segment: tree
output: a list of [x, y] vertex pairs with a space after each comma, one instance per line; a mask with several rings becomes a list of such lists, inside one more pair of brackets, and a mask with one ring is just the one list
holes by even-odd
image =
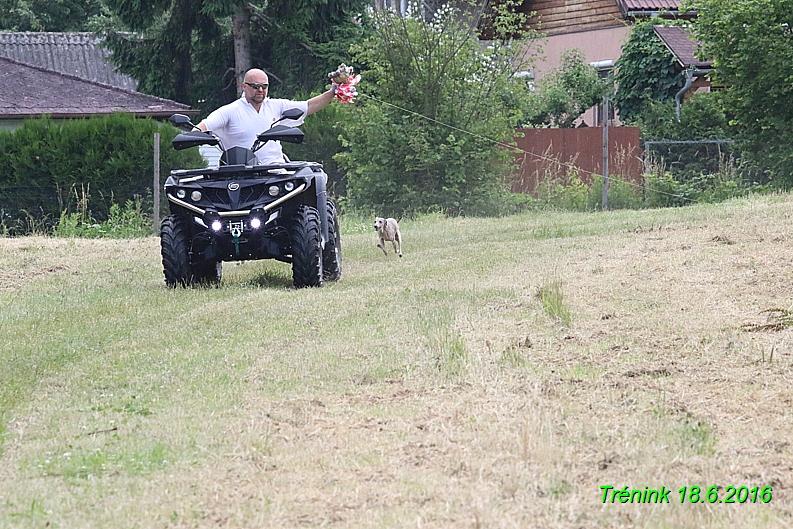
[[701, 43], [701, 58], [713, 60], [714, 64], [713, 76], [714, 82], [724, 86], [723, 95], [725, 107], [729, 110], [734, 124], [742, 129], [743, 136], [751, 141], [753, 157], [770, 169], [775, 177], [786, 186], [793, 185], [793, 78], [790, 65], [793, 61], [793, 13], [788, 2], [776, 0], [694, 0], [690, 5], [699, 12], [693, 31]]
[[538, 83], [539, 92], [532, 102], [531, 108], [524, 122], [536, 126], [547, 126], [563, 128], [572, 128], [576, 120], [588, 109], [600, 103], [604, 97], [612, 91], [611, 83], [599, 77], [597, 69], [585, 62], [583, 51], [576, 49], [568, 49], [563, 52], [560, 67], [552, 71]]
[[486, 47], [480, 43], [475, 25], [460, 11], [449, 7], [437, 11], [429, 22], [413, 10], [403, 17], [391, 12], [375, 13], [374, 18], [375, 34], [354, 49], [356, 61], [365, 66], [358, 104], [347, 109], [350, 116], [341, 123], [345, 151], [336, 157], [347, 171], [349, 202], [356, 207], [375, 210], [381, 215], [395, 215], [438, 208], [451, 214], [476, 214], [497, 213], [504, 204], [504, 177], [509, 170], [512, 157], [502, 146], [512, 141], [515, 126], [522, 115], [520, 110], [529, 94], [526, 84], [512, 76], [515, 71], [525, 68], [520, 62], [536, 34], [525, 33], [526, 40], [509, 41], [503, 37], [515, 34], [522, 25], [521, 15], [510, 11], [516, 2], [506, 1], [496, 6], [490, 26], [498, 37]]
[[114, 60], [120, 70], [138, 80], [140, 91], [194, 105], [208, 111], [233, 99], [245, 70], [252, 66], [265, 69], [271, 76], [271, 85], [280, 85], [270, 92], [281, 97], [290, 97], [299, 90], [310, 91], [319, 88], [325, 82], [324, 75], [346, 59], [350, 41], [361, 38], [363, 30], [354, 20], [354, 15], [367, 4], [365, 0], [259, 0], [255, 2], [239, 0], [107, 0], [109, 12], [96, 26], [114, 53]]
[[23, 31], [59, 32], [68, 31], [85, 31], [89, 18], [99, 14], [102, 6], [102, 0], [0, 0], [0, 30]]
[[641, 115], [647, 103], [651, 101], [663, 102], [673, 100], [675, 95], [683, 86], [684, 80], [676, 66], [675, 58], [653, 31], [653, 26], [658, 23], [658, 18], [636, 23], [628, 40], [622, 49], [622, 53], [615, 65], [615, 80], [617, 87], [613, 100], [622, 121], [629, 123]]

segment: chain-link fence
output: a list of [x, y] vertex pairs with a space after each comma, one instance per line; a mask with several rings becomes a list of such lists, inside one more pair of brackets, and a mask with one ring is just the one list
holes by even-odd
[[717, 175], [750, 182], [754, 180], [758, 171], [744, 161], [745, 142], [739, 140], [719, 139], [710, 139], [706, 140], [684, 140], [648, 141], [644, 142], [644, 174], [654, 174], [667, 173], [680, 183], [692, 182], [703, 178]]

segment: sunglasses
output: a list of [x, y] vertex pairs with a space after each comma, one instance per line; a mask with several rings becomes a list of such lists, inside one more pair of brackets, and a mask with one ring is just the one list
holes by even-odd
[[244, 84], [248, 84], [247, 85], [255, 90], [262, 89], [268, 89], [269, 85], [270, 84], [264, 83], [254, 83], [244, 82]]

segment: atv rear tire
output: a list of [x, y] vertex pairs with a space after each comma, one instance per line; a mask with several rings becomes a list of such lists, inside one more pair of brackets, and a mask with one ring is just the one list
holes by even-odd
[[180, 285], [184, 287], [191, 286], [195, 280], [189, 262], [190, 232], [188, 221], [181, 216], [171, 215], [164, 219], [161, 225], [161, 253], [166, 285], [174, 288]]
[[336, 281], [340, 279], [342, 274], [342, 264], [341, 243], [339, 223], [335, 205], [331, 200], [327, 200], [328, 236], [323, 252], [323, 274], [324, 280], [331, 281]]
[[205, 261], [194, 266], [193, 269], [196, 282], [209, 285], [220, 283], [222, 276], [222, 261]]
[[294, 286], [298, 288], [309, 287], [321, 287], [323, 282], [321, 236], [319, 215], [316, 209], [305, 205], [300, 205], [292, 216], [291, 225], [289, 230], [292, 250], [292, 265]]

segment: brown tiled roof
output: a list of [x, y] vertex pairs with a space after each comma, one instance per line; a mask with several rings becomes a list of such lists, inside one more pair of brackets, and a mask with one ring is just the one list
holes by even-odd
[[11, 59], [0, 57], [0, 119], [22, 119], [36, 117], [47, 114], [57, 118], [84, 117], [121, 112], [128, 112], [140, 116], [167, 117], [174, 113], [198, 114], [197, 110], [191, 110], [188, 105], [92, 81], [19, 62]]
[[694, 18], [697, 14], [693, 11], [687, 10], [682, 6], [683, 2], [679, 2], [674, 0], [617, 0], [620, 10], [626, 18], [646, 17], [658, 14], [666, 18], [683, 18], [687, 19]]
[[110, 59], [112, 53], [101, 46], [101, 40], [89, 32], [79, 32], [56, 33], [51, 32], [0, 32], [0, 56], [67, 74], [73, 75], [94, 81], [135, 91], [137, 85], [136, 81], [130, 77], [117, 72]]
[[678, 10], [679, 6], [679, 2], [672, 0], [619, 0], [628, 10], [643, 10], [648, 11], [671, 10]]
[[696, 57], [696, 53], [698, 42], [690, 34], [687, 28], [679, 26], [660, 26], [654, 26], [655, 32], [666, 46], [673, 54], [678, 61], [682, 68], [686, 69], [692, 67], [699, 69], [708, 69], [712, 67], [712, 62], [708, 61], [701, 61]]

